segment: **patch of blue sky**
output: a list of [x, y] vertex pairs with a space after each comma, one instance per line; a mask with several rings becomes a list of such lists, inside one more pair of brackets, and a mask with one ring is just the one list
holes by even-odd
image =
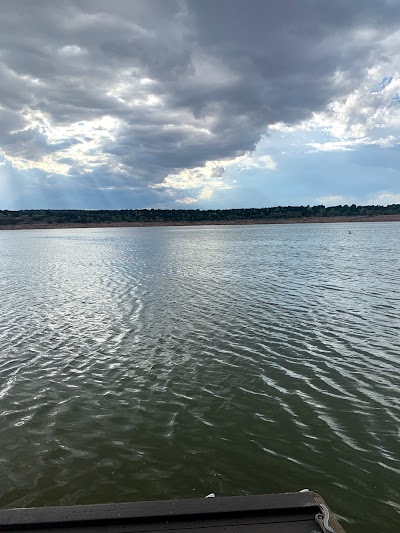
[[370, 92], [373, 94], [378, 93], [385, 89], [393, 81], [393, 77], [391, 76], [385, 76], [382, 80], [381, 82], [380, 82], [376, 85], [374, 87]]

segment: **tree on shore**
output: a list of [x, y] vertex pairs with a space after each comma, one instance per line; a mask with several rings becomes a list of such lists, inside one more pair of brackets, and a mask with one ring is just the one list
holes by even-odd
[[400, 215], [400, 204], [394, 204], [386, 206], [371, 205], [361, 206], [352, 205], [326, 207], [322, 205], [310, 206], [280, 206], [274, 207], [213, 210], [185, 209], [166, 209], [82, 210], [22, 210], [18, 211], [0, 210], [0, 226], [13, 226], [17, 225], [28, 226], [51, 224], [75, 224], [79, 225], [92, 224], [155, 223], [180, 223], [229, 222], [296, 219], [315, 217], [329, 218], [334, 217], [371, 217], [383, 215]]

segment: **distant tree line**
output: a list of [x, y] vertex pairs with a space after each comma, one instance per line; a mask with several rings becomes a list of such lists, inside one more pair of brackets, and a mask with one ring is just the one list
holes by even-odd
[[297, 206], [211, 210], [187, 209], [167, 209], [103, 210], [22, 210], [16, 211], [0, 210], [0, 226], [54, 224], [76, 224], [80, 225], [91, 224], [146, 223], [192, 223], [240, 221], [299, 219], [314, 217], [372, 217], [382, 215], [400, 215], [400, 204], [393, 204], [385, 207], [377, 205], [358, 206], [354, 204], [328, 207], [322, 205], [312, 206]]

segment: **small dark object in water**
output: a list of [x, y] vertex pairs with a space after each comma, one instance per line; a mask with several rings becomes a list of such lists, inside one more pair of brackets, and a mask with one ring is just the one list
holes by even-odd
[[128, 503], [21, 509], [0, 509], [0, 531], [32, 531], [46, 533], [65, 531], [71, 531], [83, 533], [107, 533], [170, 531], [189, 531], [193, 533], [207, 533], [207, 529], [215, 533], [228, 532], [259, 533], [345, 533], [323, 500], [316, 492], [306, 492], [251, 496], [228, 497]]

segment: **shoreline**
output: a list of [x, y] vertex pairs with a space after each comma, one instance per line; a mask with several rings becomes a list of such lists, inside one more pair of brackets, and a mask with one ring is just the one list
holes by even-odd
[[66, 224], [62, 223], [58, 224], [56, 223], [50, 224], [46, 223], [30, 224], [21, 224], [0, 226], [0, 231], [24, 230], [35, 229], [63, 229], [104, 228], [127, 227], [159, 227], [164, 226], [168, 227], [181, 226], [203, 226], [226, 225], [293, 224], [328, 223], [359, 222], [391, 222], [400, 221], [400, 214], [396, 215], [360, 216], [315, 217], [283, 219], [252, 219], [190, 222], [179, 221], [173, 222], [142, 222], [90, 223], [84, 224], [76, 223]]

